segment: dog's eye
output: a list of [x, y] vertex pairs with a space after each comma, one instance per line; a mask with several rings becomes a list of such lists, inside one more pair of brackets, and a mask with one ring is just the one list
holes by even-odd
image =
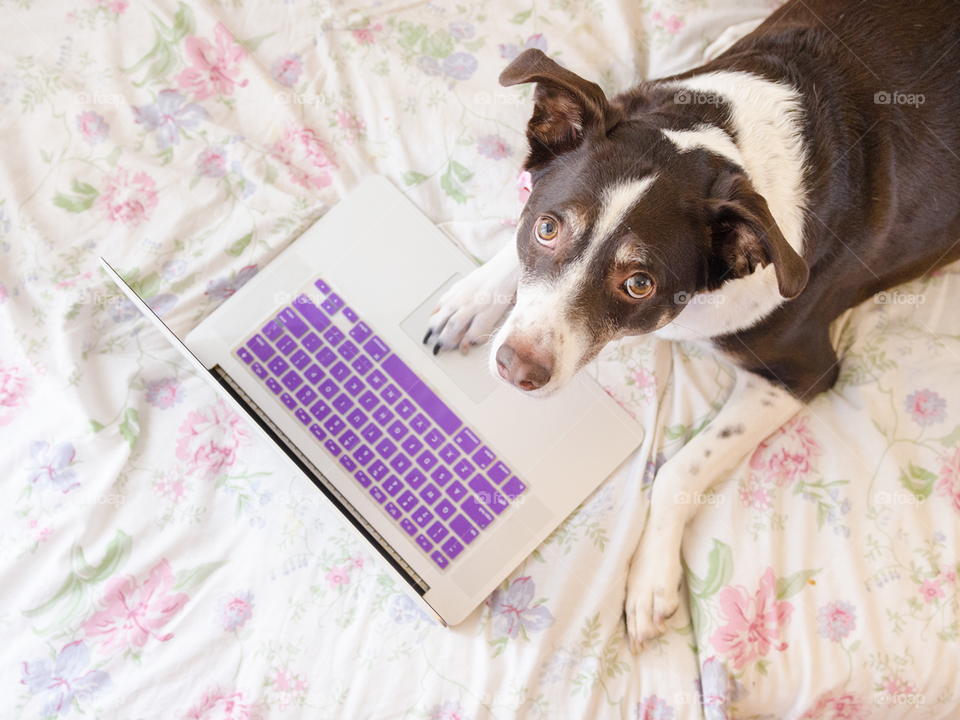
[[538, 241], [543, 245], [552, 248], [559, 233], [559, 225], [557, 221], [548, 217], [542, 217], [537, 221], [536, 232]]
[[639, 273], [625, 280], [623, 286], [626, 292], [634, 299], [643, 299], [651, 295], [654, 288], [654, 284], [652, 278], [648, 275], [644, 273]]

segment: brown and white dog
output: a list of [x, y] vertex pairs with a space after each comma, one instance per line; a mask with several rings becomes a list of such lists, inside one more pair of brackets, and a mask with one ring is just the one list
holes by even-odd
[[600, 88], [532, 49], [520, 55], [501, 73], [500, 84], [536, 83], [534, 112], [527, 129], [532, 192], [519, 220], [516, 242], [455, 286], [442, 299], [429, 327], [439, 350], [486, 340], [515, 292], [516, 305], [492, 341], [491, 371], [532, 397], [558, 391], [611, 340], [639, 334], [703, 342], [734, 361], [739, 370], [732, 396], [714, 420], [661, 468], [653, 486], [649, 516], [626, 580], [626, 624], [634, 650], [659, 636], [680, 602], [682, 532], [695, 506], [674, 502], [677, 495], [702, 493], [812, 397], [832, 387], [840, 371], [828, 328], [841, 313], [882, 291], [960, 258], [960, 2], [939, 0], [914, 3], [838, 0], [789, 2], [721, 56], [692, 72], [647, 83], [607, 100]]

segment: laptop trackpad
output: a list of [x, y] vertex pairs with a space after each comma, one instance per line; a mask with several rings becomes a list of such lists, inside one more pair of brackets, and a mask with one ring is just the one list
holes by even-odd
[[486, 360], [487, 349], [482, 346], [474, 346], [466, 356], [456, 350], [442, 351], [434, 357], [432, 350], [435, 342], [423, 343], [423, 338], [426, 333], [431, 312], [444, 292], [464, 275], [456, 273], [441, 286], [402, 322], [400, 326], [406, 335], [471, 398], [475, 403], [480, 403], [502, 384], [490, 374]]

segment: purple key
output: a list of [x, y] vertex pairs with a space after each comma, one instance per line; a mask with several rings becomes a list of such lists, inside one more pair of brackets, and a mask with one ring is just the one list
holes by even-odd
[[389, 435], [398, 441], [401, 439], [407, 434], [408, 430], [406, 426], [398, 420], [391, 424], [387, 431]]
[[451, 537], [443, 544], [442, 548], [447, 557], [453, 560], [460, 554], [464, 547], [456, 538]]
[[300, 420], [302, 424], [306, 425], [310, 423], [311, 419], [307, 412], [301, 408], [297, 408], [295, 412], [295, 416]]
[[333, 293], [328, 296], [327, 300], [320, 306], [331, 315], [344, 306], [344, 301], [337, 294]]
[[304, 405], [308, 406], [317, 398], [317, 394], [307, 384], [296, 393], [296, 398]]
[[280, 380], [288, 390], [293, 391], [303, 383], [303, 379], [293, 370], [291, 370]]
[[346, 455], [340, 457], [339, 463], [348, 471], [352, 473], [355, 470], [357, 466], [353, 459]]
[[378, 404], [379, 400], [375, 394], [372, 391], [368, 390], [359, 398], [359, 405], [369, 412], [373, 410]]
[[475, 496], [469, 496], [461, 505], [462, 511], [482, 529], [486, 528], [495, 518]]
[[354, 477], [361, 486], [365, 488], [369, 487], [371, 483], [371, 480], [361, 469], [354, 474]]
[[351, 376], [348, 366], [343, 363], [338, 361], [330, 370], [331, 374], [337, 382], [343, 382], [347, 378]]
[[433, 523], [427, 531], [427, 534], [433, 542], [438, 543], [442, 541], [450, 532], [439, 521]]
[[423, 443], [419, 439], [412, 435], [411, 435], [400, 445], [408, 455], [414, 456], [423, 447]]
[[422, 506], [412, 514], [412, 518], [417, 525], [422, 528], [434, 519], [434, 515], [429, 509], [424, 506]]
[[339, 388], [333, 380], [328, 378], [321, 383], [318, 389], [321, 394], [327, 399], [329, 399], [339, 392]]
[[340, 447], [331, 439], [324, 442], [324, 448], [334, 456], [338, 456], [341, 451]]
[[275, 341], [282, 333], [282, 329], [275, 320], [271, 320], [263, 327], [262, 331], [265, 336], [272, 341]]
[[407, 489], [398, 499], [398, 503], [403, 510], [408, 512], [415, 507], [418, 503], [416, 496]]
[[431, 428], [424, 437], [424, 439], [428, 446], [435, 450], [439, 447], [440, 444], [444, 442], [445, 438], [436, 428]]
[[349, 451], [356, 446], [360, 439], [353, 431], [349, 429], [340, 436], [340, 443], [345, 450]]
[[245, 348], [242, 347], [237, 350], [237, 354], [246, 364], [250, 364], [254, 358], [252, 354]]
[[456, 506], [447, 499], [443, 499], [434, 509], [440, 518], [442, 520], [447, 521], [456, 511]]
[[324, 367], [328, 367], [337, 357], [335, 353], [328, 347], [323, 347], [315, 356], [318, 362]]
[[376, 486], [374, 486], [370, 489], [370, 493], [378, 503], [383, 503], [387, 499], [386, 496], [380, 488]]
[[317, 279], [314, 284], [320, 292], [325, 295], [330, 292], [330, 288], [328, 284], [322, 279]]
[[379, 337], [374, 335], [363, 347], [367, 353], [374, 361], [379, 362], [390, 353], [390, 349]]
[[387, 403], [392, 405], [395, 402], [401, 397], [399, 390], [391, 383], [379, 393], [380, 395]]
[[368, 469], [370, 475], [378, 482], [389, 473], [389, 470], [384, 463], [377, 459]]
[[296, 337], [302, 337], [309, 329], [300, 317], [290, 308], [286, 308], [278, 314], [277, 319], [288, 331]]
[[453, 475], [445, 466], [438, 466], [431, 474], [431, 478], [441, 487], [445, 486], [453, 477]]
[[403, 399], [395, 408], [395, 410], [402, 419], [406, 420], [416, 411], [416, 407], [408, 399]]
[[443, 431], [451, 436], [462, 424], [460, 418], [451, 410], [446, 405], [395, 353], [382, 362], [382, 368]]
[[465, 428], [460, 431], [454, 439], [454, 441], [461, 450], [465, 453], [470, 454], [479, 446], [480, 442], [479, 438], [468, 428]]
[[331, 323], [330, 319], [312, 303], [306, 295], [300, 295], [294, 302], [294, 308], [319, 332], [324, 331]]
[[475, 527], [470, 523], [464, 515], [458, 514], [449, 524], [450, 529], [458, 536], [463, 543], [468, 545], [477, 537], [479, 533]]
[[454, 471], [460, 478], [465, 479], [472, 475], [475, 468], [468, 460], [464, 458], [454, 466]]
[[490, 465], [495, 459], [495, 455], [489, 449], [487, 446], [482, 446], [472, 457], [473, 462], [480, 468], [484, 469]]
[[263, 362], [265, 362], [271, 358], [275, 353], [274, 347], [270, 346], [259, 334], [252, 337], [247, 343], [247, 347]]
[[351, 323], [355, 323], [359, 319], [357, 315], [353, 309], [348, 306], [343, 308], [342, 313]]
[[269, 362], [267, 366], [271, 371], [273, 373], [278, 376], [284, 373], [289, 368], [289, 364], [281, 357], [277, 356]]
[[275, 343], [277, 347], [284, 356], [289, 355], [293, 350], [297, 349], [297, 345], [295, 341], [288, 336], [284, 335], [281, 339]]
[[416, 526], [408, 518], [404, 518], [400, 523], [401, 528], [410, 536], [414, 535], [417, 531]]
[[324, 339], [331, 345], [334, 347], [340, 343], [345, 337], [342, 331], [337, 326], [331, 326], [323, 335]]
[[376, 447], [378, 454], [385, 459], [389, 458], [396, 450], [396, 445], [388, 439], [384, 438]]
[[428, 505], [433, 505], [441, 496], [440, 490], [436, 486], [431, 483], [426, 485], [419, 493], [420, 498]]
[[371, 330], [364, 322], [360, 322], [349, 331], [349, 335], [358, 343], [362, 343], [371, 335]]
[[382, 485], [385, 492], [392, 497], [396, 495], [404, 487], [402, 481], [392, 474]]
[[301, 340], [302, 345], [311, 353], [315, 352], [322, 346], [322, 342], [318, 336], [312, 331]]
[[418, 489], [427, 479], [425, 475], [414, 467], [405, 477], [406, 483], [414, 490]]
[[285, 406], [292, 410], [296, 408], [297, 406], [296, 400], [291, 396], [285, 392], [279, 397]]
[[411, 428], [418, 434], [422, 435], [429, 427], [429, 423], [426, 417], [422, 413], [418, 413], [409, 423]]
[[326, 437], [326, 433], [318, 424], [314, 423], [310, 428], [311, 433], [320, 441], [323, 441]]
[[348, 422], [355, 428], [358, 429], [365, 425], [368, 418], [360, 409], [354, 409], [347, 417]]
[[439, 551], [434, 551], [430, 557], [433, 561], [440, 569], [444, 569], [448, 566], [449, 562], [445, 556]]
[[324, 428], [330, 432], [335, 436], [339, 434], [346, 426], [342, 419], [334, 415], [329, 418], [324, 424]]
[[460, 482], [456, 480], [446, 488], [446, 493], [456, 502], [460, 502], [460, 500], [468, 494], [467, 488], [460, 483]]
[[345, 340], [338, 348], [338, 352], [344, 360], [349, 361], [356, 357], [359, 351], [356, 345], [349, 340]]
[[261, 379], [267, 378], [267, 373], [266, 369], [262, 367], [258, 362], [254, 362], [251, 368], [256, 375]]
[[505, 495], [507, 499], [512, 501], [525, 491], [526, 485], [515, 476], [504, 485], [501, 492]]
[[424, 551], [429, 552], [433, 549], [433, 544], [427, 539], [425, 535], [421, 534], [415, 539], [417, 543]]
[[385, 511], [394, 519], [397, 520], [402, 516], [402, 512], [391, 501], [384, 506]]
[[266, 383], [267, 387], [275, 394], [279, 394], [282, 390], [282, 386], [273, 378], [267, 378]]
[[447, 443], [438, 453], [441, 459], [448, 464], [453, 464], [461, 456], [459, 451], [452, 443]]
[[387, 377], [379, 370], [374, 370], [366, 379], [374, 390], [379, 390], [387, 381]]
[[333, 407], [341, 414], [345, 414], [350, 411], [354, 404], [353, 400], [349, 396], [344, 393], [340, 393], [332, 403]]
[[360, 355], [351, 363], [351, 367], [359, 374], [364, 375], [373, 368], [373, 363], [364, 355]]
[[311, 364], [303, 374], [310, 383], [315, 384], [319, 382], [325, 375], [324, 371], [316, 364]]
[[367, 425], [362, 434], [362, 435], [369, 443], [373, 444], [383, 435], [382, 431], [372, 422]]
[[353, 452], [354, 457], [361, 466], [366, 466], [374, 456], [373, 451], [366, 445], [360, 445], [354, 453]]
[[505, 479], [509, 476], [510, 472], [509, 468], [502, 462], [498, 460], [487, 472], [487, 477], [496, 484], [500, 484]]
[[425, 471], [429, 471], [437, 465], [438, 459], [428, 450], [426, 450], [418, 456], [416, 460], [417, 464]]
[[381, 427], [386, 426], [394, 417], [393, 413], [385, 406], [381, 405], [373, 414], [373, 417]]
[[309, 409], [311, 413], [318, 421], [322, 421], [330, 412], [330, 407], [322, 400], [320, 400]]
[[290, 358], [291, 363], [298, 369], [302, 370], [308, 366], [311, 362], [311, 358], [307, 353], [300, 349], [298, 349]]
[[389, 463], [393, 469], [400, 473], [406, 472], [412, 465], [412, 461], [407, 457], [401, 453], [398, 453]]
[[347, 381], [342, 384], [344, 388], [351, 396], [356, 397], [365, 387], [363, 382], [354, 376], [351, 376]]

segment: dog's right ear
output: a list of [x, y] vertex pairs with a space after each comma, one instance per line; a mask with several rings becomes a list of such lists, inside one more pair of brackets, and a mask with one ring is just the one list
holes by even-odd
[[579, 146], [585, 136], [595, 132], [608, 132], [620, 119], [620, 113], [612, 109], [599, 86], [562, 67], [538, 49], [528, 49], [519, 55], [499, 76], [499, 83], [505, 87], [532, 82], [537, 83], [534, 95], [535, 107], [527, 129], [530, 152], [525, 164], [526, 170], [536, 170], [554, 158]]

